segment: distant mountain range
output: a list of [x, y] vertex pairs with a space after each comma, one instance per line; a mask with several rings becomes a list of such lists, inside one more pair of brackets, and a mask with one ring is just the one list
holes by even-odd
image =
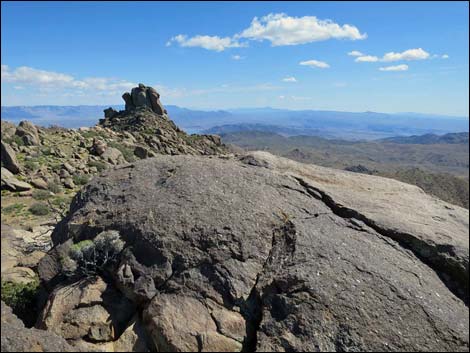
[[469, 132], [462, 132], [460, 133], [450, 133], [442, 135], [428, 134], [423, 135], [403, 136], [387, 138], [381, 140], [385, 142], [390, 142], [404, 144], [454, 144], [469, 143]]
[[[355, 112], [300, 110], [299, 111], [269, 108], [248, 108], [208, 111], [188, 109], [167, 104], [166, 109], [174, 122], [189, 133], [215, 133], [220, 134], [247, 131], [263, 131], [272, 132], [286, 136], [306, 135], [355, 140], [363, 139], [367, 140], [393, 137], [430, 134], [437, 135], [468, 131], [468, 118], [437, 115], [431, 115], [412, 113], [389, 114], [373, 112]], [[48, 126], [53, 124], [71, 128], [75, 127], [95, 125], [99, 119], [103, 117], [103, 110], [110, 106], [13, 106], [9, 107], [1, 107], [1, 118], [17, 123], [22, 120], [32, 120], [36, 125]], [[123, 105], [110, 105], [116, 109], [123, 109]]]

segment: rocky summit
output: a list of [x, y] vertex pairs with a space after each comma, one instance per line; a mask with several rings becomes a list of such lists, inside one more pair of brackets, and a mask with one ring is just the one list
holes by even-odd
[[[15, 329], [21, 337], [32, 337], [35, 349], [46, 351], [294, 351], [469, 351], [469, 211], [425, 194], [420, 188], [390, 179], [296, 162], [264, 152], [230, 154], [215, 136], [189, 136], [175, 126], [166, 113], [154, 89], [141, 85], [123, 96], [127, 108], [119, 112], [108, 109], [97, 127], [80, 131], [57, 130], [71, 141], [66, 149], [55, 146], [46, 129], [38, 128], [38, 142], [34, 133], [17, 135], [25, 144], [20, 148], [16, 137], [1, 143], [7, 193], [21, 193], [11, 178], [38, 188], [41, 174], [31, 174], [24, 162], [26, 153], [41, 152], [44, 145], [63, 154], [58, 177], [83, 171], [68, 155], [78, 153], [81, 161], [100, 161], [107, 166], [92, 176], [73, 198], [68, 211], [52, 231], [49, 245], [42, 235], [40, 248], [32, 247], [33, 235], [2, 227], [2, 271], [5, 264], [12, 282], [25, 279], [20, 270], [38, 278], [40, 289], [33, 328], [26, 328], [2, 302], [2, 351], [29, 350], [29, 345], [15, 342]], [[132, 158], [117, 148], [123, 145], [132, 149]], [[53, 173], [46, 158], [41, 173]]]

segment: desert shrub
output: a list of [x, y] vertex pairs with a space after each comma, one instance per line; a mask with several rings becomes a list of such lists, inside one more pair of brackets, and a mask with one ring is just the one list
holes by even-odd
[[25, 206], [25, 205], [20, 203], [16, 203], [5, 207], [2, 207], [2, 213], [9, 214], [16, 212], [20, 212]]
[[96, 167], [98, 171], [99, 172], [100, 172], [106, 169], [106, 164], [102, 162], [98, 161], [91, 161], [87, 164], [91, 167]]
[[22, 138], [20, 136], [14, 135], [12, 136], [3, 140], [9, 144], [16, 143], [17, 146], [24, 146], [24, 142]]
[[43, 203], [36, 203], [31, 206], [28, 209], [31, 214], [38, 216], [43, 216], [48, 215], [50, 211], [47, 205]]
[[30, 171], [34, 171], [38, 169], [40, 165], [39, 164], [37, 161], [33, 160], [25, 160], [24, 165], [26, 169]]
[[36, 280], [27, 284], [8, 282], [1, 280], [1, 300], [10, 307], [12, 308], [13, 313], [19, 317], [24, 322], [27, 327], [33, 326], [36, 318], [37, 312], [36, 305], [39, 289], [39, 281]]
[[62, 191], [62, 187], [58, 184], [54, 182], [50, 181], [49, 181], [47, 185], [49, 191], [54, 192], [52, 193], [57, 194], [61, 192]]
[[106, 267], [114, 263], [123, 249], [125, 244], [121, 239], [119, 233], [116, 231], [105, 231], [96, 236], [93, 240], [85, 240], [77, 243], [71, 246], [69, 253], [70, 258], [76, 263], [76, 268], [73, 274], [77, 274], [83, 276], [88, 276], [95, 275], [99, 273], [103, 273]]
[[44, 190], [34, 190], [32, 194], [32, 197], [37, 200], [44, 200], [49, 199], [51, 195], [50, 196], [50, 191]]
[[86, 175], [80, 174], [77, 174], [73, 175], [73, 180], [75, 184], [80, 185], [84, 185], [89, 182], [89, 177]]

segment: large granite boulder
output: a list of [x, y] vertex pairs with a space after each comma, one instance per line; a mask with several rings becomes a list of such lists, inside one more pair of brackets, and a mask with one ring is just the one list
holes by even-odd
[[15, 153], [11, 146], [3, 141], [1, 141], [1, 161], [3, 166], [7, 169], [14, 174], [15, 174], [19, 173], [21, 169]]
[[40, 140], [38, 130], [34, 124], [28, 121], [21, 121], [16, 129], [16, 130], [15, 134], [20, 137], [22, 138], [23, 142], [26, 146], [35, 146], [40, 144]]
[[1, 188], [3, 189], [7, 189], [13, 191], [27, 191], [32, 189], [33, 187], [28, 183], [20, 180], [13, 175], [8, 169], [1, 167]]
[[425, 194], [421, 189], [389, 179], [301, 164], [264, 153], [256, 153], [239, 159], [187, 156], [160, 156], [108, 170], [92, 180], [74, 199], [69, 214], [56, 228], [52, 236], [55, 246], [41, 261], [49, 270], [43, 279], [47, 285], [61, 278], [63, 259], [73, 244], [88, 239], [93, 239], [104, 230], [116, 230], [125, 245], [116, 262], [105, 270], [113, 279], [113, 284], [120, 293], [143, 310], [143, 323], [157, 350], [183, 351], [187, 350], [332, 351], [469, 351], [468, 294], [468, 210], [448, 204]]

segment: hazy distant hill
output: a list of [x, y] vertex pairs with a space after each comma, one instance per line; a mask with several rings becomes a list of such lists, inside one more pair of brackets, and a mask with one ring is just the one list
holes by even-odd
[[469, 143], [469, 132], [462, 132], [460, 133], [450, 133], [443, 135], [427, 134], [419, 136], [414, 135], [412, 136], [404, 136], [394, 137], [383, 139], [384, 142], [391, 142], [405, 144], [450, 144]]
[[394, 139], [370, 141], [351, 141], [335, 139], [328, 139], [312, 136], [294, 136], [288, 137], [269, 132], [257, 131], [245, 131], [221, 135], [223, 142], [233, 144], [248, 150], [265, 150], [278, 155], [302, 162], [365, 173], [385, 176], [419, 186], [429, 193], [449, 202], [468, 208], [469, 190], [468, 186], [469, 164], [469, 150], [468, 133], [444, 135], [433, 139], [439, 143], [431, 144], [428, 137], [415, 136], [411, 139], [414, 143], [393, 142]]
[[[298, 111], [269, 108], [250, 108], [206, 111], [182, 108], [174, 105], [167, 105], [166, 109], [175, 123], [190, 133], [198, 133], [203, 132], [219, 134], [258, 130], [272, 132], [287, 136], [304, 135], [355, 140], [363, 139], [369, 140], [399, 136], [404, 136], [430, 134], [441, 134], [468, 131], [468, 118], [418, 114], [412, 113], [390, 114], [371, 112], [351, 112], [306, 110]], [[94, 126], [103, 115], [103, 109], [110, 106], [35, 106], [29, 107], [19, 106], [17, 107], [1, 107], [1, 113], [2, 119], [17, 122], [21, 120], [32, 120], [36, 124], [46, 126], [56, 124], [67, 127]], [[114, 109], [123, 109], [121, 105], [114, 105]]]

